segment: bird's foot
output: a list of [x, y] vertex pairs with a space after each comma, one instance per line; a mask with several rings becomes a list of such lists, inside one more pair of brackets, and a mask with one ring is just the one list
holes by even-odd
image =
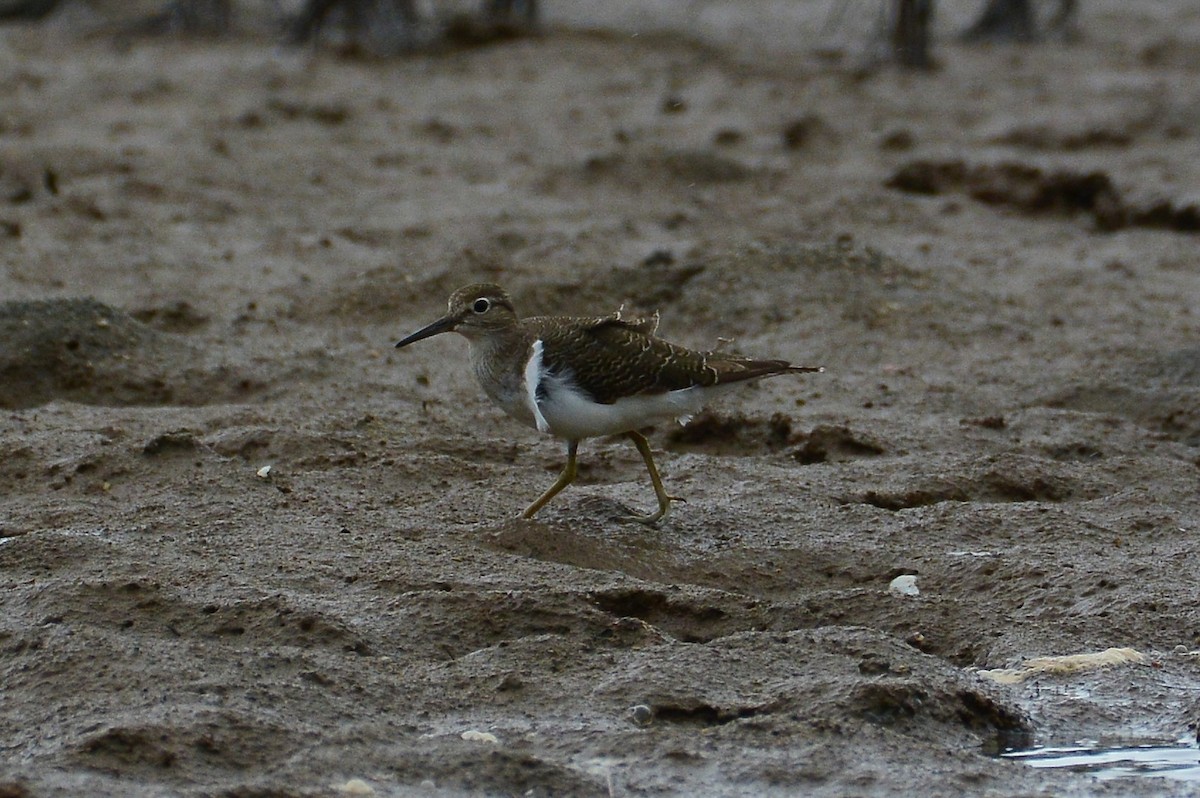
[[631, 513], [619, 516], [615, 519], [624, 522], [633, 522], [649, 526], [654, 525], [668, 514], [672, 502], [675, 501], [686, 503], [686, 499], [682, 497], [671, 496], [664, 494], [660, 499], [659, 510], [648, 514], [643, 514]]

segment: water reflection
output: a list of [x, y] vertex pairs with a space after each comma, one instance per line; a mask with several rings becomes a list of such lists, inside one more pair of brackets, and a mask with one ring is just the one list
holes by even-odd
[[1153, 742], [1137, 744], [1103, 745], [1097, 741], [1084, 741], [1068, 747], [1039, 746], [1031, 749], [1007, 751], [1000, 756], [1039, 768], [1068, 768], [1077, 772], [1087, 773], [1102, 779], [1110, 779], [1134, 776], [1153, 776], [1200, 782], [1200, 745], [1186, 738], [1175, 742]]

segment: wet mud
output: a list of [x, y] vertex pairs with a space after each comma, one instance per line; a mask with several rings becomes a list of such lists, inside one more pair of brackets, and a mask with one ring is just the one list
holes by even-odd
[[[1188, 782], [1031, 767], [997, 754], [1032, 745], [1195, 739], [1200, 651], [1200, 259], [1193, 230], [1156, 215], [1149, 196], [1169, 197], [1171, 220], [1196, 207], [1200, 15], [1191, 3], [1085, 3], [1078, 40], [1009, 47], [938, 42], [939, 69], [921, 76], [858, 65], [860, 35], [801, 5], [705, 2], [687, 12], [548, 2], [540, 31], [395, 59], [349, 57], [337, 47], [282, 48], [266, 36], [113, 38], [68, 15], [0, 32], [0, 796], [664, 795], [1190, 795]], [[654, 529], [613, 519], [655, 502], [639, 454], [622, 439], [584, 442], [578, 480], [530, 522], [516, 518], [563, 467], [564, 445], [506, 420], [473, 382], [464, 341], [445, 335], [397, 352], [394, 342], [440, 314], [452, 289], [480, 279], [504, 283], [523, 314], [661, 313], [660, 335], [679, 342], [826, 367], [745, 387], [687, 423], [648, 431], [669, 491], [684, 500]], [[988, 673], [1116, 647], [1139, 657], [1003, 683]], [[1096, 197], [1113, 197], [1123, 224], [1103, 222]], [[918, 190], [885, 185], [920, 162]], [[1062, 178], [1100, 187], [1081, 204]], [[888, 588], [898, 576], [915, 576], [916, 596]]]

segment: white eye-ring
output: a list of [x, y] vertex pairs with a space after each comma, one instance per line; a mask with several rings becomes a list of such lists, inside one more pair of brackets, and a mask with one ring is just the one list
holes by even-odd
[[491, 302], [486, 298], [481, 297], [481, 298], [476, 299], [472, 306], [473, 312], [477, 314], [484, 314], [491, 308]]

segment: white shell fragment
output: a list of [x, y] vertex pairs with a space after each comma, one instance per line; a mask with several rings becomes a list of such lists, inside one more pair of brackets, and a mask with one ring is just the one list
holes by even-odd
[[260, 478], [264, 479], [268, 478], [270, 474], [272, 469], [272, 465], [266, 465], [256, 470], [256, 475]]
[[478, 742], [494, 744], [500, 743], [498, 739], [495, 735], [488, 732], [483, 732], [475, 730], [468, 730], [461, 733], [461, 737], [464, 741], [473, 742]]
[[917, 585], [917, 575], [906, 574], [894, 578], [889, 585], [888, 589], [890, 594], [898, 597], [914, 597], [919, 595], [920, 591]]
[[1149, 660], [1146, 655], [1131, 648], [1119, 648], [1114, 647], [1103, 651], [1061, 656], [1046, 656], [1027, 660], [1020, 669], [999, 669], [978, 671], [979, 675], [1001, 684], [1017, 684], [1038, 676], [1050, 675], [1057, 676], [1068, 676], [1078, 673], [1117, 665], [1144, 664]]

